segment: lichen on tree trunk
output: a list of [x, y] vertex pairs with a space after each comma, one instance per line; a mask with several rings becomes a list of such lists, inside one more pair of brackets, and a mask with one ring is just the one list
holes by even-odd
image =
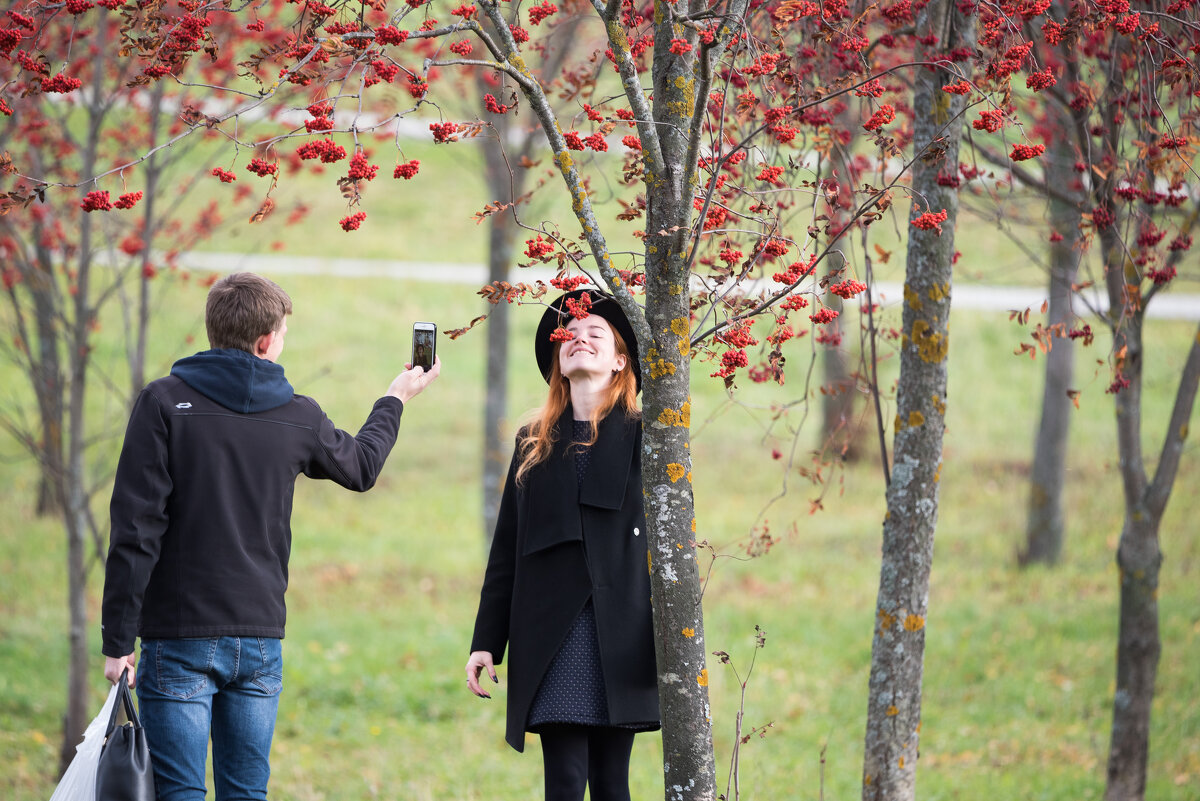
[[[921, 720], [921, 695], [928, 596], [938, 504], [946, 396], [951, 274], [958, 203], [955, 191], [936, 182], [943, 165], [957, 165], [963, 100], [941, 91], [942, 86], [957, 78], [943, 66], [917, 72], [914, 93], [914, 156], [937, 142], [943, 150], [937, 158], [914, 160], [911, 220], [927, 212], [947, 212], [940, 229], [910, 227], [903, 311], [901, 358], [892, 464], [883, 529], [882, 560], [873, 639], [862, 790], [863, 799], [897, 801], [914, 798]], [[925, 7], [918, 18], [918, 29], [923, 35], [937, 32], [945, 37], [938, 52], [974, 44], [974, 25], [953, 2], [940, 0]], [[931, 50], [925, 58], [937, 59]]]

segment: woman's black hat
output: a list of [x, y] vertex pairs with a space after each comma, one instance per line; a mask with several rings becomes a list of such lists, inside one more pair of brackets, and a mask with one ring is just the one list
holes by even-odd
[[591, 305], [588, 310], [590, 314], [596, 314], [611, 324], [625, 342], [639, 391], [641, 384], [640, 361], [638, 354], [638, 345], [635, 333], [621, 308], [613, 297], [596, 289], [578, 289], [563, 294], [548, 306], [539, 323], [535, 340], [535, 353], [538, 366], [544, 378], [549, 381], [554, 355], [554, 348], [550, 336], [555, 329], [566, 326], [572, 318], [565, 306], [567, 299], [577, 299], [586, 294], [590, 296]]

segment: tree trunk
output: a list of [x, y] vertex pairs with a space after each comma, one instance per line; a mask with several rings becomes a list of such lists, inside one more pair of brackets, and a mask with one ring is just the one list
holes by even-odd
[[[825, 345], [820, 352], [823, 379], [821, 400], [822, 416], [822, 445], [828, 453], [845, 461], [856, 461], [862, 454], [862, 449], [859, 445], [860, 434], [855, 423], [855, 380], [850, 374], [844, 340], [838, 344]], [[845, 306], [842, 299], [829, 293], [821, 300], [824, 306], [839, 312], [839, 317], [825, 325], [826, 333], [837, 338], [845, 337], [843, 310]]]
[[1161, 648], [1158, 617], [1157, 592], [1162, 557], [1158, 539], [1159, 520], [1140, 508], [1143, 515], [1139, 520], [1136, 514], [1126, 517], [1116, 559], [1120, 570], [1120, 604], [1117, 661], [1117, 675], [1107, 772], [1106, 801], [1138, 801], [1144, 797], [1147, 774], [1150, 720], [1156, 674]]
[[[1117, 675], [1107, 772], [1106, 801], [1139, 801], [1144, 797], [1149, 743], [1149, 729], [1156, 673], [1161, 649], [1158, 619], [1157, 588], [1162, 556], [1157, 538], [1160, 515], [1146, 505], [1147, 484], [1140, 436], [1143, 362], [1142, 310], [1127, 315], [1114, 330], [1114, 352], [1119, 354], [1117, 372], [1128, 384], [1115, 394], [1121, 475], [1125, 492], [1126, 514], [1117, 554], [1120, 579], [1120, 605], [1117, 656]], [[1122, 248], [1112, 240], [1105, 249], [1110, 298], [1121, 298], [1125, 291]], [[1117, 303], [1110, 314], [1123, 316], [1124, 303]]]
[[643, 385], [643, 440], [642, 465], [661, 710], [665, 791], [667, 801], [710, 801], [717, 796], [699, 568], [695, 557], [696, 525], [691, 470], [690, 429], [690, 321], [688, 249], [696, 164], [688, 162], [691, 115], [697, 101], [692, 65], [670, 53], [673, 27], [656, 24], [653, 67], [654, 119], [662, 162], [647, 161], [647, 232], [656, 232], [646, 238], [646, 329], [639, 330]]
[[[924, 649], [930, 575], [938, 507], [938, 485], [944, 433], [951, 270], [958, 202], [955, 190], [937, 185], [938, 171], [958, 164], [963, 98], [940, 91], [955, 76], [940, 69], [917, 71], [914, 92], [914, 154], [939, 139], [945, 148], [943, 160], [915, 160], [913, 175], [913, 219], [926, 211], [947, 211], [941, 232], [909, 228], [893, 465], [887, 491], [887, 513], [883, 527], [882, 561], [872, 650], [862, 792], [863, 801], [902, 801], [914, 799], [919, 743]], [[917, 28], [922, 37], [941, 31], [946, 37], [936, 45], [942, 51], [974, 44], [974, 23], [951, 0], [934, 0], [919, 14]]]
[[[483, 455], [483, 520], [485, 549], [489, 547], [496, 523], [504, 478], [507, 472], [509, 449], [502, 427], [507, 415], [508, 358], [510, 319], [508, 303], [500, 303], [493, 307], [487, 321], [486, 371]], [[488, 283], [506, 280], [514, 261], [514, 243], [516, 236], [516, 224], [511, 212], [502, 212], [489, 217], [488, 264]], [[516, 193], [503, 158], [503, 142], [487, 138], [484, 142], [484, 169], [487, 188], [493, 199], [510, 197]], [[505, 137], [509, 128], [507, 115], [497, 125], [498, 136]], [[512, 181], [517, 182], [524, 171], [519, 168]]]
[[[63, 494], [66, 504], [64, 514], [68, 540], [69, 626], [70, 659], [69, 664], [67, 710], [64, 722], [64, 741], [61, 751], [64, 770], [89, 721], [87, 714], [88, 665], [87, 630], [88, 624], [85, 600], [86, 570], [85, 560], [88, 524], [88, 496], [84, 462], [86, 443], [85, 398], [91, 351], [89, 339], [94, 316], [90, 303], [93, 229], [90, 215], [84, 214], [80, 222], [79, 249], [73, 293], [68, 302], [72, 310], [70, 329], [67, 333], [69, 381], [65, 414], [68, 422]], [[88, 128], [81, 158], [81, 174], [93, 174], [106, 108], [100, 99], [104, 72], [98, 69], [93, 78], [93, 105], [89, 107]], [[97, 26], [98, 41], [103, 41], [107, 36], [108, 18], [101, 14]]]
[[[1046, 355], [1044, 392], [1031, 472], [1031, 484], [1025, 548], [1018, 558], [1021, 565], [1035, 563], [1054, 564], [1060, 560], [1064, 540], [1065, 522], [1063, 495], [1072, 403], [1067, 393], [1072, 379], [1074, 356], [1074, 342], [1064, 335], [1052, 339], [1053, 346]], [[1051, 196], [1049, 201], [1051, 229], [1063, 238], [1050, 244], [1050, 266], [1048, 328], [1069, 326], [1072, 318], [1071, 303], [1079, 256], [1075, 248], [1080, 218], [1079, 206]], [[1065, 130], [1062, 136], [1054, 137], [1047, 158], [1047, 180], [1053, 187], [1068, 187], [1076, 178], [1073, 168], [1074, 156]]]
[[29, 349], [31, 376], [38, 405], [42, 437], [39, 486], [36, 513], [40, 516], [61, 514], [65, 505], [63, 495], [63, 376], [59, 350], [61, 338], [57, 314], [57, 304], [53, 296], [57, 289], [54, 283], [52, 257], [38, 241], [36, 263], [32, 264], [26, 281], [33, 303], [37, 336], [37, 343], [25, 343]]
[[68, 625], [69, 655], [67, 690], [67, 707], [64, 719], [64, 735], [60, 750], [59, 773], [64, 772], [76, 753], [76, 747], [81, 741], [84, 730], [89, 720], [87, 704], [88, 696], [88, 672], [89, 658], [87, 628], [86, 560], [87, 522], [84, 507], [86, 496], [80, 476], [76, 471], [82, 468], [82, 458], [76, 460], [67, 471], [66, 506], [64, 517], [68, 543], [68, 597], [69, 619]]

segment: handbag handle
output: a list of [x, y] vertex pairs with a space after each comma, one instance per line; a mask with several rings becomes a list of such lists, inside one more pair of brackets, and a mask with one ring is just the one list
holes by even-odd
[[105, 742], [110, 737], [117, 727], [117, 720], [119, 711], [123, 707], [129, 722], [136, 728], [142, 728], [128, 686], [128, 667], [126, 667], [117, 683], [118, 691], [118, 698], [113, 707], [105, 735]]

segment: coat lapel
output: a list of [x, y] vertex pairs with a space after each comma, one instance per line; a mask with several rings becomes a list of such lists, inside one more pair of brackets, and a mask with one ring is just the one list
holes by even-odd
[[581, 486], [577, 479], [573, 452], [569, 451], [573, 417], [570, 406], [555, 424], [556, 441], [550, 457], [531, 471], [523, 488], [526, 518], [529, 522], [525, 530], [523, 553], [528, 554], [563, 543], [584, 540], [579, 504], [610, 510], [619, 510], [625, 500], [626, 488], [638, 438], [640, 421], [617, 412], [609, 415], [600, 423], [598, 440], [593, 447], [589, 467]]
[[593, 447], [589, 467], [579, 491], [579, 503], [610, 510], [620, 510], [625, 498], [626, 487], [640, 423], [637, 419], [630, 419], [618, 411], [609, 414], [599, 425], [599, 435], [596, 443]]
[[523, 553], [528, 554], [565, 542], [583, 540], [582, 526], [578, 512], [579, 493], [573, 454], [568, 453], [572, 416], [570, 406], [555, 424], [555, 443], [548, 459], [531, 470], [523, 487], [525, 512], [528, 525], [526, 529]]

